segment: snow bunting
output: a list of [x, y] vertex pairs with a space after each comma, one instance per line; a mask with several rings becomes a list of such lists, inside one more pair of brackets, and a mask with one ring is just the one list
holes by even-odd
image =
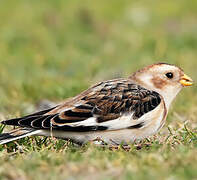
[[69, 99], [53, 108], [38, 112], [21, 118], [17, 118], [3, 121], [2, 123], [6, 125], [18, 126], [19, 128], [7, 133], [1, 134], [0, 137], [0, 144], [2, 144], [28, 136], [34, 135], [47, 136], [51, 136], [68, 140], [81, 144], [97, 139], [101, 139], [108, 144], [118, 144], [123, 143], [125, 144], [140, 140], [156, 133], [161, 129], [165, 122], [170, 105], [176, 96], [184, 86], [190, 86], [194, 83], [191, 78], [184, 74], [183, 70], [173, 65], [163, 63], [159, 63], [144, 68], [134, 73], [128, 78], [117, 79], [101, 82], [91, 87], [85, 91], [74, 97]]

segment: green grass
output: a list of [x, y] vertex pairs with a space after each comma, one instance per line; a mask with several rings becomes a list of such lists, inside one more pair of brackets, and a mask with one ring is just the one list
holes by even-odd
[[[172, 63], [180, 66], [195, 80], [197, 76], [197, 22], [197, 0], [179, 0], [151, 1], [141, 0], [137, 1], [121, 0], [96, 1], [86, 0], [82, 1], [76, 0], [59, 1], [21, 0], [16, 1], [2, 0], [0, 4], [0, 114], [1, 120], [22, 115], [33, 112], [40, 100], [46, 99], [57, 102], [77, 94], [94, 83], [103, 80], [119, 77], [126, 77], [139, 68], [157, 62], [163, 62]], [[166, 125], [158, 135], [139, 144], [131, 145], [129, 152], [121, 148], [117, 150], [111, 150], [106, 147], [102, 148], [89, 144], [83, 147], [76, 147], [71, 144], [61, 140], [37, 138], [27, 138], [0, 148], [0, 179], [26, 179], [30, 180], [53, 179], [104, 179], [108, 180], [117, 179], [168, 179], [172, 180], [197, 179], [197, 102], [197, 86], [190, 88], [185, 88], [177, 98], [169, 114]]]

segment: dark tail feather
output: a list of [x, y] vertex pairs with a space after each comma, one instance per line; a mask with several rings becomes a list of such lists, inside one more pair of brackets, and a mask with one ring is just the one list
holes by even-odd
[[11, 119], [5, 120], [0, 122], [3, 124], [6, 125], [20, 126], [19, 121], [26, 119], [33, 118], [35, 119], [43, 116], [47, 113], [57, 107], [53, 107], [53, 108], [48, 109], [34, 113], [23, 117]]
[[39, 130], [37, 130], [26, 128], [18, 128], [20, 129], [15, 129], [7, 133], [0, 134], [0, 145], [13, 141], [19, 139], [29, 136], [37, 134]]

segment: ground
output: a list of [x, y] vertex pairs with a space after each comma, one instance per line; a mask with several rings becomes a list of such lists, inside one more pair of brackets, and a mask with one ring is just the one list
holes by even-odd
[[[197, 76], [197, 20], [197, 0], [179, 0], [151, 1], [141, 0], [137, 1], [121, 0], [96, 1], [86, 0], [82, 1], [76, 0], [42, 1], [36, 0], [32, 1], [22, 0], [18, 1], [2, 0], [0, 5], [0, 116], [2, 120], [27, 114], [35, 111], [39, 103], [44, 100], [49, 100], [53, 102], [59, 102], [66, 98], [73, 96], [97, 82], [118, 77], [126, 77], [139, 68], [157, 62], [163, 62], [172, 63], [182, 67], [186, 73], [195, 80]], [[120, 146], [118, 150], [107, 147], [97, 147], [91, 143], [81, 147], [77, 147], [68, 142], [51, 138], [45, 139], [41, 137], [34, 138], [28, 138], [0, 147], [0, 179], [43, 180], [60, 179], [104, 179], [108, 180], [119, 179], [166, 179], [170, 180], [197, 179], [197, 94], [197, 88], [195, 84], [192, 88], [184, 88], [173, 104], [167, 119], [167, 123], [160, 133], [155, 136], [130, 146], [129, 151]], [[4, 131], [10, 129], [6, 127]]]

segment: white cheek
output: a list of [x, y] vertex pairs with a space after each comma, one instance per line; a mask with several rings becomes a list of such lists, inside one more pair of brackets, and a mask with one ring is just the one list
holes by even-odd
[[155, 91], [159, 93], [164, 99], [167, 109], [169, 109], [170, 105], [174, 99], [180, 91], [182, 88], [181, 84], [179, 83], [178, 82], [178, 76], [176, 81], [176, 79], [173, 81], [168, 80], [167, 77], [162, 78], [165, 79], [167, 81], [167, 85], [162, 88], [156, 88], [152, 81], [153, 75], [149, 75], [145, 74], [145, 75], [140, 76], [141, 85], [145, 88], [149, 90]]
[[182, 87], [182, 86], [178, 84], [176, 85], [173, 84], [168, 86], [167, 87], [162, 89], [163, 90], [158, 90], [158, 94], [159, 92], [163, 97], [167, 108], [168, 110], [172, 102], [180, 91], [181, 91]]

